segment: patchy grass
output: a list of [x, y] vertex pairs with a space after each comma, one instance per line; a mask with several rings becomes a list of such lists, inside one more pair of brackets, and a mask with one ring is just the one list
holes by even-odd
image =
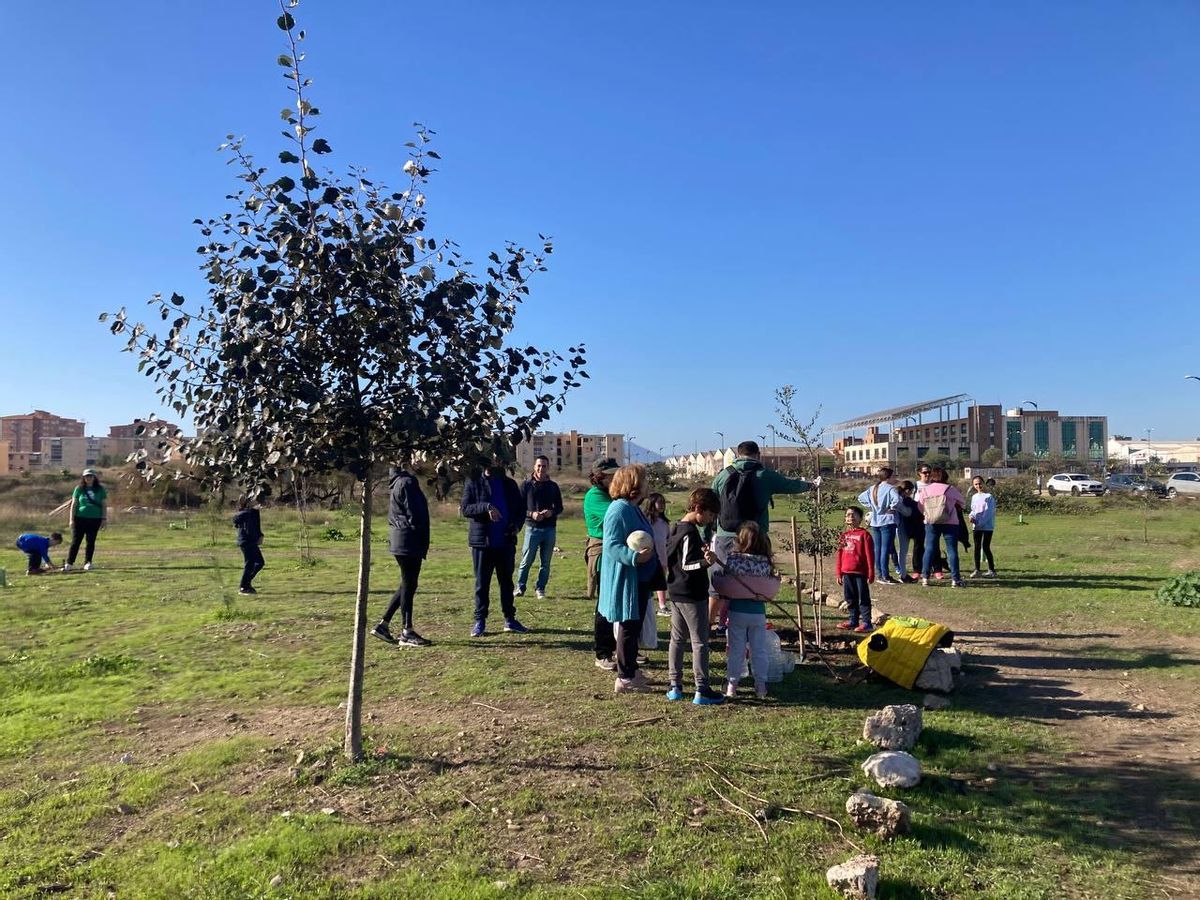
[[[614, 698], [611, 678], [591, 665], [591, 607], [585, 599], [578, 499], [560, 529], [550, 600], [518, 599], [520, 614], [535, 633], [469, 639], [472, 582], [463, 522], [442, 510], [417, 599], [417, 626], [436, 644], [419, 652], [370, 643], [366, 672], [368, 760], [348, 766], [338, 754], [349, 645], [355, 542], [314, 540], [315, 566], [299, 563], [295, 514], [269, 510], [259, 595], [237, 596], [240, 554], [203, 516], [126, 518], [101, 534], [95, 573], [17, 579], [2, 595], [7, 617], [0, 657], [0, 894], [156, 897], [491, 897], [503, 894], [608, 896], [617, 888], [639, 897], [826, 897], [823, 870], [861, 847], [884, 854], [882, 897], [1141, 897], [1156, 880], [1153, 840], [1132, 846], [1104, 824], [1120, 814], [1122, 786], [1069, 770], [1037, 780], [1016, 776], [1025, 762], [1063, 754], [1065, 737], [1033, 721], [965, 708], [930, 714], [918, 752], [928, 777], [902, 797], [914, 808], [914, 834], [887, 845], [850, 831], [842, 810], [869, 750], [858, 741], [864, 711], [913, 695], [877, 682], [838, 686], [819, 666], [801, 666], [762, 703], [745, 701], [715, 709], [665, 703], [661, 694]], [[1135, 624], [1149, 634], [1196, 635], [1196, 612], [1157, 605], [1153, 593], [1182, 558], [1200, 557], [1200, 509], [1165, 504], [1151, 515], [1149, 544], [1141, 542], [1142, 513], [1113, 508], [1084, 517], [1047, 516], [1019, 526], [1002, 515], [994, 546], [1003, 579], [978, 590], [936, 591], [939, 601], [999, 625]], [[1194, 674], [1197, 666], [1096, 642], [1094, 657], [1126, 668]], [[380, 614], [397, 577], [379, 520], [371, 611]], [[316, 515], [315, 533], [357, 533], [352, 515]], [[747, 813], [766, 810], [768, 843], [735, 803]], [[662, 683], [664, 648], [658, 649], [652, 674]], [[843, 821], [846, 838], [825, 820], [802, 810]], [[11, 573], [24, 561], [12, 550], [5, 561]]]

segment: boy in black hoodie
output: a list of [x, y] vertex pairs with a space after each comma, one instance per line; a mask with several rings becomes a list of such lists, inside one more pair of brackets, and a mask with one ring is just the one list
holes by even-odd
[[252, 584], [253, 579], [265, 565], [261, 550], [263, 537], [259, 510], [253, 507], [248, 496], [242, 495], [238, 502], [238, 511], [232, 520], [237, 532], [237, 544], [243, 553], [244, 567], [238, 594], [249, 595], [257, 593]]
[[701, 529], [711, 526], [720, 512], [720, 499], [712, 489], [702, 488], [691, 491], [688, 503], [688, 511], [671, 531], [667, 543], [668, 569], [668, 596], [671, 601], [671, 627], [668, 660], [669, 689], [666, 696], [671, 701], [682, 699], [682, 668], [685, 642], [690, 642], [692, 649], [692, 664], [695, 687], [693, 703], [697, 705], [715, 705], [723, 702], [723, 695], [709, 687], [708, 666], [708, 599], [709, 587], [708, 568], [718, 561], [716, 556], [704, 541]]

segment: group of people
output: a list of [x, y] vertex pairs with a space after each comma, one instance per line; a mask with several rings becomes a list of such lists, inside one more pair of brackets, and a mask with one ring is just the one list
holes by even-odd
[[[98, 532], [107, 524], [107, 491], [101, 483], [97, 472], [90, 467], [82, 471], [80, 483], [73, 489], [68, 505], [68, 528], [71, 534], [71, 542], [61, 571], [70, 573], [76, 564], [81, 546], [84, 550], [84, 571], [91, 571], [95, 565], [93, 561]], [[31, 533], [21, 534], [16, 541], [16, 548], [27, 555], [27, 575], [41, 575], [56, 568], [50, 558], [50, 548], [61, 544], [64, 536], [59, 531], [46, 535]]]

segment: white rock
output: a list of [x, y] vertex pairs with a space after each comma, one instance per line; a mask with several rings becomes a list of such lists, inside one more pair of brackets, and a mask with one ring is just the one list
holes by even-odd
[[885, 706], [882, 710], [867, 717], [864, 723], [863, 738], [878, 747], [888, 750], [908, 750], [914, 748], [923, 726], [921, 709], [911, 704]]
[[961, 658], [956, 651], [949, 651], [939, 648], [931, 653], [926, 663], [914, 684], [914, 689], [944, 693], [950, 693], [954, 688], [954, 679], [955, 665], [961, 666]]
[[858, 900], [874, 900], [878, 883], [879, 857], [871, 855], [860, 855], [829, 869], [826, 876], [829, 887], [838, 892], [841, 896]]
[[910, 811], [908, 806], [902, 802], [879, 797], [869, 792], [859, 790], [846, 801], [846, 811], [852, 822], [859, 828], [872, 831], [884, 838], [891, 838], [910, 831]]
[[921, 767], [919, 761], [910, 754], [900, 751], [883, 751], [868, 758], [862, 765], [862, 770], [871, 777], [882, 787], [915, 787], [921, 780]]
[[277, 874], [271, 878], [269, 884], [271, 888], [279, 887], [283, 882], [283, 878], [281, 874]]
[[124, 764], [131, 764], [135, 758], [131, 752], [127, 752], [122, 754], [118, 761]]

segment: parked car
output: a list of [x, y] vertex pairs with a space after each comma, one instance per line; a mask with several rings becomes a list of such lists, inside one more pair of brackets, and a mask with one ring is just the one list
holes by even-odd
[[[1052, 476], [1047, 483], [1047, 491], [1052, 497], [1058, 493], [1069, 493], [1075, 495], [1087, 494], [1102, 495], [1106, 487], [1100, 482], [1085, 474], [1077, 473], [1060, 473]], [[1200, 481], [1196, 484], [1200, 488]]]
[[1127, 492], [1144, 495], [1147, 491], [1161, 497], [1166, 495], [1167, 489], [1163, 483], [1140, 475], [1117, 473], [1107, 477], [1105, 481], [1106, 493], [1121, 492]]
[[1166, 489], [1167, 497], [1173, 499], [1177, 496], [1183, 496], [1200, 497], [1200, 474], [1193, 472], [1179, 472], [1171, 475], [1166, 483]]

